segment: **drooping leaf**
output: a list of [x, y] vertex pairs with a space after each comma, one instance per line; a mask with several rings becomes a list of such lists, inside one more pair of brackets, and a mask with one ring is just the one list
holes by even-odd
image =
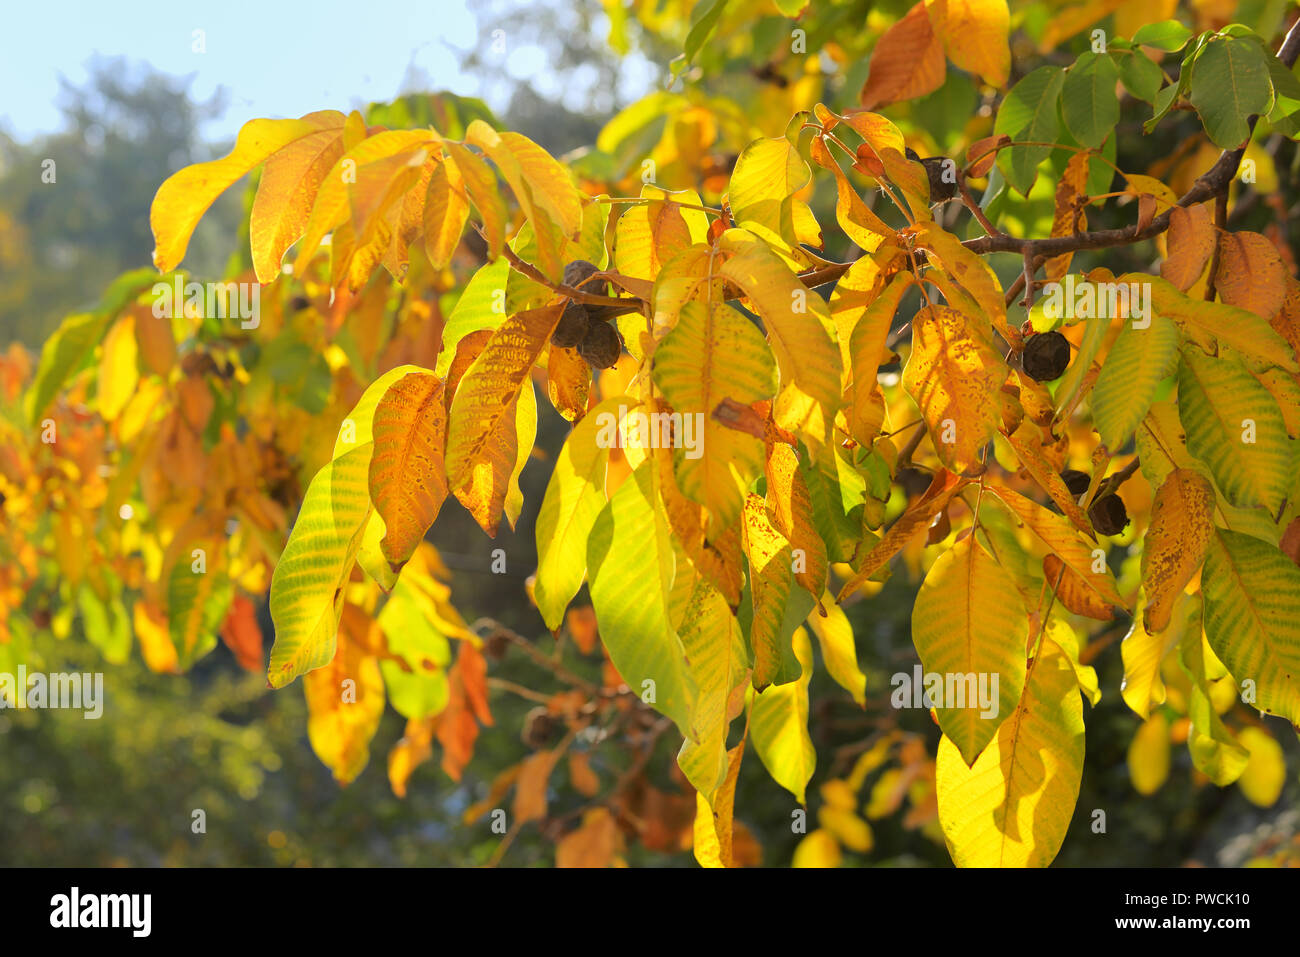
[[1168, 626], [1175, 601], [1201, 565], [1213, 531], [1214, 489], [1200, 473], [1183, 469], [1174, 469], [1156, 491], [1142, 554], [1142, 581], [1148, 602], [1143, 614], [1143, 625], [1148, 634], [1158, 634]]
[[674, 550], [665, 519], [658, 508], [653, 462], [640, 465], [598, 514], [588, 540], [587, 562], [590, 590], [603, 642], [618, 673], [640, 698], [673, 721], [685, 738], [690, 734], [689, 677], [685, 653], [672, 621], [670, 603], [676, 567]]
[[[955, 700], [942, 700], [937, 708], [939, 724], [946, 737], [955, 745], [968, 765], [972, 764], [1012, 714], [1024, 689], [1028, 616], [1014, 612], [1022, 601], [1009, 575], [970, 535], [942, 554], [930, 569], [917, 596], [912, 615], [912, 638], [926, 673], [954, 677]], [[991, 685], [996, 675], [997, 701], [981, 702], [977, 690], [987, 676]]]
[[610, 444], [616, 438], [609, 426], [610, 417], [617, 418], [621, 407], [635, 407], [635, 401], [621, 394], [605, 400], [581, 421], [568, 436], [556, 460], [536, 521], [538, 565], [534, 597], [547, 627], [555, 631], [563, 621], [565, 608], [580, 588], [587, 569], [587, 540], [595, 520], [605, 503], [604, 486]]
[[1207, 356], [1194, 346], [1183, 347], [1178, 372], [1178, 412], [1187, 437], [1187, 450], [1208, 466], [1218, 488], [1232, 504], [1243, 507], [1263, 505], [1275, 516], [1279, 513], [1294, 471], [1294, 451], [1282, 414], [1271, 394], [1242, 365], [1229, 355]]
[[812, 651], [806, 632], [800, 627], [793, 634], [793, 649], [802, 669], [802, 676], [797, 680], [778, 685], [770, 685], [762, 691], [749, 690], [747, 697], [750, 713], [749, 735], [760, 759], [774, 780], [791, 793], [800, 804], [804, 804], [807, 783], [811, 779], [816, 763], [816, 752], [808, 731], [809, 700], [808, 687], [812, 677]]
[[967, 766], [954, 742], [942, 737], [936, 761], [936, 786], [940, 822], [952, 858], [959, 867], [1045, 867], [1054, 859], [1064, 839], [1078, 796], [1085, 750], [1082, 705], [1074, 673], [1064, 654], [1049, 640], [1044, 640], [1027, 676], [1022, 700], [972, 767]]
[[986, 337], [971, 328], [971, 319], [947, 306], [930, 306], [922, 309], [913, 320], [912, 350], [903, 373], [903, 384], [920, 408], [941, 461], [952, 472], [966, 476], [980, 471], [979, 452], [994, 436], [1000, 420], [997, 395], [1006, 374], [1006, 367]]
[[1300, 569], [1274, 546], [1238, 532], [1217, 529], [1209, 544], [1201, 580], [1205, 606], [1204, 630], [1211, 648], [1238, 682], [1252, 681], [1255, 691], [1255, 707], [1264, 712], [1279, 714], [1300, 728], [1300, 634], [1295, 625], [1300, 619]]

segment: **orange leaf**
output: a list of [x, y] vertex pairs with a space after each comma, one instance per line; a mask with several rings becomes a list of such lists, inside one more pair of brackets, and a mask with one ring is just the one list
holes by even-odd
[[878, 41], [872, 54], [868, 78], [861, 92], [860, 99], [863, 107], [869, 111], [894, 102], [920, 97], [939, 89], [946, 76], [943, 43], [936, 32], [926, 5], [922, 0], [902, 18], [890, 27]]
[[242, 595], [236, 595], [220, 631], [221, 638], [234, 655], [240, 666], [249, 671], [260, 674], [263, 667], [263, 636], [257, 622], [254, 605], [250, 599]]
[[432, 374], [411, 373], [393, 382], [376, 407], [373, 420], [374, 449], [369, 468], [369, 484], [371, 497], [386, 526], [381, 548], [385, 558], [396, 570], [405, 564], [437, 516], [448, 491], [443, 455], [446, 438], [446, 413], [441, 381]]

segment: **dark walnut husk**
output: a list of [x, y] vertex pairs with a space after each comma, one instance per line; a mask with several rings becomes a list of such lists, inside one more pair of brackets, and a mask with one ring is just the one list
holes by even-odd
[[957, 195], [958, 189], [956, 178], [960, 173], [954, 160], [941, 156], [921, 158], [912, 148], [906, 147], [907, 158], [920, 163], [925, 167], [929, 183], [930, 199], [931, 204], [951, 200]]
[[557, 723], [554, 717], [550, 715], [544, 706], [540, 706], [533, 709], [526, 715], [521, 733], [522, 740], [525, 745], [535, 750], [543, 748], [553, 740], [557, 727]]
[[582, 303], [570, 301], [566, 305], [556, 328], [551, 337], [551, 343], [557, 347], [570, 348], [578, 345], [587, 334], [591, 325], [587, 309]]
[[1077, 499], [1085, 493], [1090, 486], [1090, 477], [1082, 471], [1071, 469], [1067, 469], [1059, 475], [1070, 493]]
[[1088, 516], [1097, 532], [1104, 535], [1118, 535], [1129, 523], [1129, 519], [1124, 501], [1116, 494], [1104, 494], [1095, 499], [1088, 508]]
[[581, 260], [576, 260], [566, 265], [563, 276], [563, 284], [573, 288], [578, 288], [593, 275], [600, 271], [598, 267], [589, 261]]
[[603, 369], [613, 367], [617, 362], [622, 350], [622, 340], [616, 328], [609, 322], [593, 323], [579, 345], [579, 354], [592, 368]]
[[1022, 365], [1026, 374], [1036, 381], [1045, 382], [1057, 379], [1064, 373], [1070, 362], [1070, 343], [1060, 332], [1054, 330], [1032, 336], [1026, 341], [1022, 355]]

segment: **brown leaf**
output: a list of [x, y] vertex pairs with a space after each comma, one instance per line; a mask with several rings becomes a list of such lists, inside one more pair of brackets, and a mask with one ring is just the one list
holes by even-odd
[[1114, 608], [1101, 599], [1099, 595], [1085, 584], [1079, 575], [1068, 567], [1055, 554], [1049, 553], [1043, 557], [1042, 567], [1045, 578], [1049, 586], [1055, 585], [1056, 598], [1071, 612], [1098, 620], [1107, 621], [1114, 619]]
[[1221, 299], [1226, 303], [1246, 309], [1265, 319], [1271, 319], [1279, 313], [1286, 297], [1289, 276], [1276, 247], [1265, 237], [1257, 233], [1243, 232], [1222, 233], [1219, 240], [1220, 257], [1215, 277], [1215, 286]]
[[1188, 208], [1176, 206], [1171, 211], [1171, 223], [1167, 238], [1168, 255], [1161, 265], [1161, 276], [1182, 291], [1190, 289], [1199, 277], [1214, 250], [1215, 230], [1208, 205], [1199, 204]]
[[1209, 481], [1195, 471], [1178, 468], [1170, 472], [1156, 492], [1142, 555], [1142, 578], [1147, 600], [1143, 624], [1148, 634], [1157, 635], [1168, 626], [1174, 604], [1202, 563], [1213, 531], [1214, 490]]
[[547, 812], [547, 785], [557, 757], [554, 751], [546, 750], [537, 752], [525, 759], [516, 782], [513, 809], [514, 820], [517, 825], [544, 818]]

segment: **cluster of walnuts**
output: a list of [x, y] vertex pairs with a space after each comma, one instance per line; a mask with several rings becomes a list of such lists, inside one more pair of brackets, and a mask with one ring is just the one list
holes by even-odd
[[[1069, 341], [1059, 331], [1051, 331], [1031, 336], [1026, 341], [1021, 357], [1022, 366], [1026, 374], [1036, 381], [1045, 382], [1053, 381], [1063, 375], [1070, 362], [1071, 348]], [[1120, 534], [1129, 522], [1124, 501], [1112, 490], [1104, 485], [1087, 507], [1089, 518], [1096, 531], [1104, 535]], [[1086, 493], [1091, 486], [1088, 474], [1074, 470], [1066, 470], [1061, 476], [1071, 494], [1077, 498]]]
[[[555, 346], [565, 348], [577, 347], [579, 354], [592, 368], [603, 369], [615, 366], [624, 345], [615, 324], [605, 319], [594, 317], [586, 305], [572, 300], [567, 303], [557, 326], [551, 337], [551, 343]], [[578, 289], [600, 270], [586, 260], [575, 260], [567, 265], [564, 272], [563, 284]]]

